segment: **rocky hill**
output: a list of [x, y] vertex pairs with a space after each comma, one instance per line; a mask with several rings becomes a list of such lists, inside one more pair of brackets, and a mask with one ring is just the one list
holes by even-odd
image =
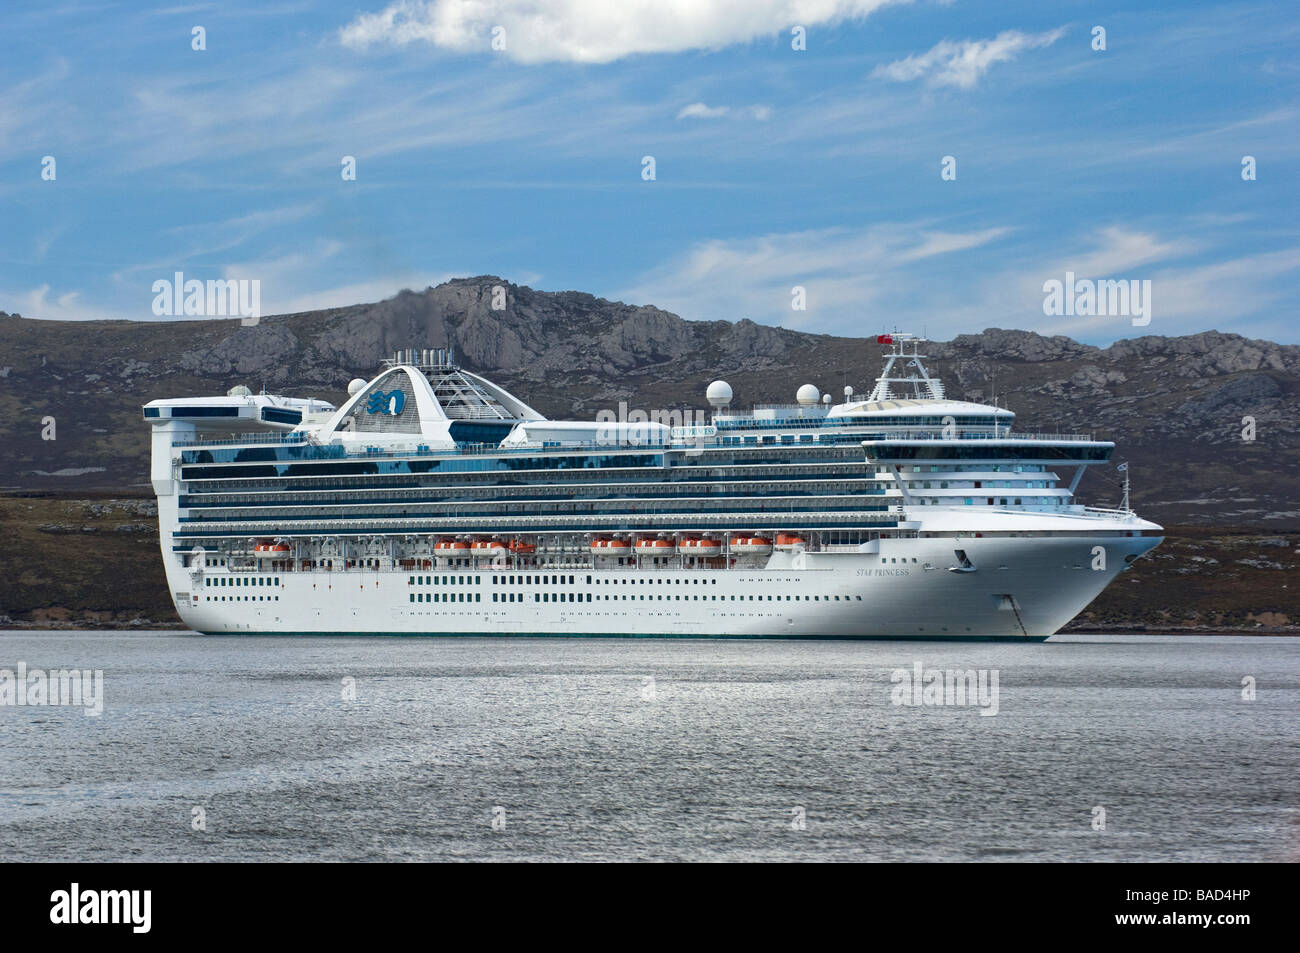
[[[861, 391], [879, 371], [880, 351], [873, 338], [832, 337], [763, 326], [750, 322], [692, 322], [656, 308], [608, 301], [578, 292], [542, 292], [488, 276], [458, 280], [368, 305], [263, 318], [255, 327], [234, 319], [157, 322], [33, 320], [0, 312], [0, 437], [9, 452], [0, 458], [0, 491], [146, 493], [148, 441], [139, 406], [155, 397], [221, 393], [238, 383], [282, 393], [341, 401], [349, 378], [371, 376], [380, 360], [399, 347], [453, 347], [461, 365], [494, 379], [550, 416], [591, 417], [622, 402], [645, 410], [702, 408], [705, 385], [718, 377], [732, 383], [738, 404], [790, 400], [799, 383], [810, 382], [837, 395], [846, 383]], [[1020, 430], [1090, 433], [1117, 442], [1116, 459], [1132, 461], [1133, 502], [1144, 514], [1169, 523], [1280, 528], [1295, 525], [1300, 512], [1300, 428], [1294, 409], [1300, 389], [1300, 348], [1216, 332], [1180, 337], [1141, 337], [1100, 348], [1029, 332], [992, 329], [929, 345], [932, 366], [953, 397], [996, 402], [1017, 411]], [[1111, 471], [1090, 474], [1080, 489], [1087, 502], [1114, 504], [1119, 498], [1119, 477]], [[505, 310], [492, 310], [492, 288], [507, 288]], [[1242, 440], [1243, 417], [1255, 419], [1256, 440]]]

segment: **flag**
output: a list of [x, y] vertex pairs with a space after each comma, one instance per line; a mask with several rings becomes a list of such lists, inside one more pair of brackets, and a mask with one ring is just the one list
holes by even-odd
[[887, 334], [883, 335], [878, 335], [876, 340], [878, 344], [884, 344], [888, 345], [893, 343], [892, 337]]
[[1128, 463], [1126, 462], [1117, 466], [1117, 470], [1121, 472], [1126, 472], [1128, 469]]

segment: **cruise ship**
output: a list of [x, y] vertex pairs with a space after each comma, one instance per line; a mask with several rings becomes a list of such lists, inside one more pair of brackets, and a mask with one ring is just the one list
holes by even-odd
[[1137, 517], [1127, 505], [1103, 509], [1074, 502], [1085, 468], [1110, 465], [1114, 444], [1083, 434], [1019, 434], [1007, 408], [951, 399], [926, 367], [921, 338], [880, 335], [884, 368], [865, 398], [846, 385], [839, 403], [810, 383], [800, 386], [790, 404], [732, 407], [732, 387], [716, 380], [703, 391], [709, 414], [624, 413], [628, 419], [550, 420], [498, 385], [456, 364], [450, 348], [402, 349], [371, 380], [353, 379], [343, 405], [232, 388], [225, 396], [153, 400], [142, 409], [152, 429], [151, 481], [157, 495], [162, 556], [175, 607], [187, 626], [207, 634], [359, 634], [1047, 640], [1162, 538], [1162, 527]]

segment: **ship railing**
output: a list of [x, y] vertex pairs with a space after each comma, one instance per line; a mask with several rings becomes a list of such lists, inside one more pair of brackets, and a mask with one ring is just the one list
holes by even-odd
[[[445, 517], [432, 524], [428, 519], [372, 517], [347, 520], [313, 520], [294, 523], [294, 534], [319, 533], [326, 530], [358, 530], [390, 527], [418, 534], [435, 534], [458, 530], [486, 533], [497, 532], [528, 532], [531, 526], [564, 528], [568, 527], [577, 532], [590, 531], [618, 532], [707, 531], [721, 525], [748, 532], [798, 531], [812, 524], [892, 524], [896, 511], [783, 511], [771, 510], [761, 514], [720, 512], [698, 517], [684, 514], [645, 514], [637, 518], [638, 526], [627, 526], [627, 515], [591, 516], [503, 516], [486, 520], [481, 517]], [[245, 521], [214, 521], [201, 524], [185, 524], [204, 532], [238, 530], [247, 535], [268, 535], [266, 523]], [[274, 532], [282, 536], [287, 530], [280, 526]]]
[[991, 434], [974, 439], [1016, 440], [1022, 439], [1027, 440], [1052, 441], [1083, 441], [1090, 442], [1094, 439], [1092, 433], [1038, 433], [1003, 431], [1000, 436]]
[[302, 443], [308, 441], [309, 433], [304, 431], [293, 432], [259, 432], [239, 434], [219, 438], [202, 436], [192, 440], [178, 440], [173, 442], [172, 447], [185, 448], [264, 443]]
[[[220, 446], [247, 445], [272, 443], [285, 444], [301, 444], [323, 449], [339, 448], [344, 450], [342, 456], [327, 459], [402, 459], [420, 457], [489, 455], [507, 457], [519, 455], [535, 455], [540, 452], [583, 453], [587, 452], [616, 453], [662, 453], [673, 448], [666, 442], [576, 443], [542, 442], [516, 447], [504, 447], [490, 443], [465, 443], [452, 447], [434, 447], [417, 444], [412, 447], [386, 449], [380, 446], [362, 446], [355, 449], [346, 449], [339, 444], [314, 442], [308, 434], [272, 435], [251, 434], [240, 437], [195, 441], [176, 441], [172, 447], [183, 449], [208, 448]], [[408, 435], [412, 442], [421, 439], [416, 435]], [[305, 462], [299, 459], [278, 462]]]
[[[421, 446], [399, 449], [386, 449], [376, 446], [344, 451], [344, 457], [396, 459], [415, 457], [446, 456], [507, 456], [554, 452], [586, 453], [597, 452], [661, 453], [667, 451], [700, 446], [715, 447], [728, 446], [733, 449], [769, 449], [787, 444], [726, 445], [719, 437], [685, 438], [675, 444], [667, 442], [604, 442], [600, 441], [542, 442], [520, 447], [505, 448], [493, 443], [465, 443], [453, 448]], [[953, 433], [932, 425], [914, 427], [882, 425], [863, 437], [876, 442], [912, 439], [997, 441], [1020, 440], [1063, 442], [1091, 442], [1093, 435], [1082, 433], [1040, 433], [1014, 432], [1002, 427], [993, 430], [957, 428]], [[184, 449], [263, 445], [313, 445], [325, 447], [340, 446], [335, 444], [315, 444], [309, 431], [286, 433], [251, 433], [224, 437], [174, 441], [173, 448]], [[870, 423], [856, 420], [855, 425], [870, 428]], [[771, 421], [770, 426], [781, 426], [783, 422]], [[789, 444], [804, 447], [809, 445]]]
[[1006, 428], [999, 428], [995, 431], [986, 429], [969, 430], [958, 427], [954, 431], [946, 433], [942, 427], [927, 426], [923, 427], [890, 427], [884, 436], [867, 438], [875, 442], [887, 442], [893, 440], [923, 438], [929, 440], [969, 440], [1008, 441], [1023, 440], [1065, 442], [1091, 442], [1093, 438], [1092, 434], [1080, 433], [1042, 433], [1016, 432]]
[[[863, 429], [865, 439], [882, 440], [920, 438], [938, 440], [948, 439], [1005, 441], [1020, 440], [1067, 442], [1092, 442], [1094, 438], [1092, 433], [1048, 433], [1018, 432], [1006, 427], [990, 428], [969, 428], [958, 426], [950, 432], [938, 425], [894, 425], [862, 420], [856, 420], [843, 426]], [[729, 449], [769, 448], [784, 446], [807, 447], [811, 444], [723, 444], [721, 431], [742, 429], [719, 424], [719, 435], [702, 438], [685, 437], [672, 444], [647, 441], [643, 443], [616, 443], [594, 441], [563, 443], [539, 442], [520, 449], [502, 448], [493, 444], [465, 444], [455, 450], [437, 450], [432, 452], [474, 454], [489, 453], [532, 452], [539, 450], [678, 450], [702, 444], [710, 447], [725, 446]], [[779, 421], [759, 421], [766, 427], [793, 426], [795, 422]]]
[[[509, 555], [504, 557], [447, 556], [427, 553], [382, 558], [379, 565], [297, 565], [313, 558], [319, 560], [331, 557], [305, 557], [289, 561], [269, 571], [278, 574], [296, 572], [327, 572], [343, 574], [361, 574], [380, 573], [407, 574], [458, 568], [477, 571], [510, 569], [575, 570], [595, 568], [597, 559], [606, 560], [601, 570], [635, 572], [662, 569], [727, 569], [729, 560], [749, 558], [752, 554], [736, 553], [726, 549], [720, 556], [696, 557], [679, 551], [655, 556], [656, 560], [665, 559], [662, 565], [647, 558], [631, 558], [585, 552], [541, 552]], [[861, 553], [864, 540], [854, 543], [810, 543], [805, 549], [811, 553]], [[919, 539], [919, 531], [909, 530], [891, 534], [890, 539]], [[254, 572], [254, 567], [226, 565], [225, 572]], [[610, 564], [609, 560], [625, 558], [626, 562]]]
[[[827, 416], [829, 408], [820, 404], [804, 405], [800, 404], [760, 403], [751, 406], [750, 417], [762, 413], [771, 413], [780, 412], [787, 413], [793, 418], [800, 418], [813, 419]], [[746, 416], [739, 413], [741, 417]]]
[[1135, 515], [1133, 511], [1127, 509], [1090, 506], [1083, 506], [1082, 511], [1085, 516], [1090, 516], [1109, 519], [1124, 518], [1131, 518]]

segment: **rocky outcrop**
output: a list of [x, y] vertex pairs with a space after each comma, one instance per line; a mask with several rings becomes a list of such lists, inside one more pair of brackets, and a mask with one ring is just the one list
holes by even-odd
[[978, 335], [959, 335], [946, 345], [939, 345], [932, 349], [937, 357], [966, 358], [981, 356], [1005, 360], [1015, 360], [1035, 363], [1088, 357], [1100, 353], [1097, 348], [1081, 344], [1063, 336], [1044, 336], [1026, 331], [991, 328]]

